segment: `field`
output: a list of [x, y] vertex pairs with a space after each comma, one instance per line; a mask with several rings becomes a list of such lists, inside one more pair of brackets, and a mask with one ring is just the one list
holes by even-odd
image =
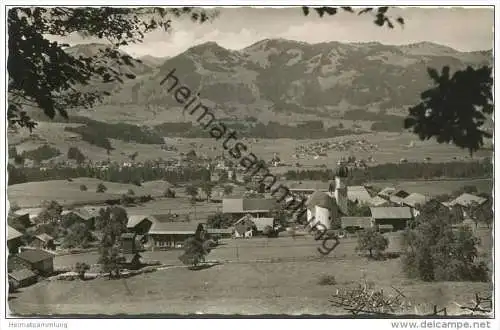
[[[177, 258], [182, 251], [148, 252], [143, 255], [146, 259], [159, 260], [174, 267], [122, 280], [99, 279], [90, 281], [45, 281], [24, 289], [9, 298], [11, 312], [18, 314], [122, 314], [164, 313], [189, 314], [195, 313], [240, 314], [320, 314], [343, 315], [345, 311], [329, 306], [328, 299], [336, 289], [354, 285], [363, 280], [389, 293], [393, 292], [391, 286], [402, 290], [415, 308], [411, 313], [429, 313], [433, 304], [448, 308], [449, 315], [459, 313], [454, 302], [466, 304], [476, 291], [484, 295], [492, 291], [491, 283], [466, 283], [462, 282], [430, 283], [407, 279], [401, 270], [400, 260], [370, 261], [354, 253], [355, 238], [343, 239], [338, 247], [328, 257], [320, 257], [317, 248], [320, 243], [307, 236], [294, 239], [289, 237], [276, 239], [256, 238], [248, 240], [228, 240], [209, 255], [210, 260], [223, 261], [221, 265], [198, 271], [191, 271], [181, 266]], [[96, 254], [56, 256], [56, 266], [70, 266], [79, 261], [94, 263], [97, 258]], [[318, 281], [321, 275], [335, 276], [337, 284], [328, 286], [319, 286]], [[391, 237], [392, 251], [398, 250], [398, 237]]]
[[[371, 133], [361, 135], [340, 137], [328, 139], [308, 140], [280, 139], [247, 139], [242, 141], [248, 146], [248, 150], [261, 159], [270, 160], [276, 152], [285, 164], [294, 164], [299, 161], [303, 166], [312, 166], [325, 165], [330, 168], [335, 166], [337, 161], [343, 156], [351, 155], [361, 159], [365, 159], [372, 155], [376, 163], [399, 162], [401, 158], [405, 158], [410, 162], [420, 162], [429, 156], [433, 162], [444, 162], [456, 159], [461, 160], [469, 159], [467, 152], [454, 146], [445, 144], [439, 144], [432, 140], [428, 141], [419, 141], [415, 135], [408, 133]], [[95, 161], [109, 159], [113, 161], [128, 161], [128, 155], [138, 152], [136, 161], [142, 161], [162, 158], [166, 159], [177, 156], [177, 152], [161, 150], [159, 145], [150, 145], [131, 143], [115, 140], [111, 140], [112, 146], [116, 149], [108, 156], [104, 150], [79, 139], [73, 140], [67, 140], [76, 133], [64, 132], [64, 127], [71, 124], [41, 122], [35, 132], [40, 137], [42, 141], [29, 139], [29, 132], [22, 130], [17, 134], [12, 134], [8, 137], [9, 145], [16, 145], [18, 152], [34, 149], [38, 146], [48, 143], [59, 149], [65, 156], [69, 147], [76, 146], [90, 159]], [[377, 150], [367, 151], [356, 149], [344, 151], [329, 150], [327, 156], [316, 159], [312, 157], [297, 160], [292, 157], [295, 148], [302, 145], [332, 141], [359, 140], [364, 139], [377, 146]], [[213, 157], [221, 154], [223, 150], [222, 142], [209, 138], [188, 139], [184, 138], [165, 138], [166, 145], [173, 145], [178, 149], [178, 153], [194, 150], [198, 153]], [[478, 158], [491, 155], [491, 151], [481, 150], [474, 156]], [[280, 168], [281, 171], [289, 168]]]

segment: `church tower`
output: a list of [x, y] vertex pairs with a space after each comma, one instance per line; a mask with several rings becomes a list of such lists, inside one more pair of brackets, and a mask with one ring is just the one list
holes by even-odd
[[346, 179], [348, 176], [348, 169], [346, 166], [340, 165], [335, 172], [335, 181], [333, 187], [331, 187], [340, 212], [347, 216], [348, 213], [348, 205], [347, 200], [348, 202]]

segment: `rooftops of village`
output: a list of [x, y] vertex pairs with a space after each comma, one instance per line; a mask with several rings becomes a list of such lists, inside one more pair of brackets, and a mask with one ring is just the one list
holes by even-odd
[[451, 207], [455, 205], [458, 205], [463, 207], [467, 207], [475, 203], [479, 205], [481, 205], [487, 201], [487, 199], [482, 197], [477, 196], [467, 193], [463, 193], [463, 194], [459, 196], [453, 200], [446, 204]]

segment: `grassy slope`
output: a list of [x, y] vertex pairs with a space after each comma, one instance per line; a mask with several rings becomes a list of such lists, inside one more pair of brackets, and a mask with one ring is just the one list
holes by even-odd
[[[363, 279], [390, 293], [392, 286], [402, 289], [420, 314], [430, 312], [433, 304], [448, 308], [448, 314], [458, 313], [455, 303], [468, 303], [475, 292], [486, 294], [492, 290], [491, 284], [454, 282], [430, 283], [407, 279], [401, 271], [400, 261], [396, 259], [380, 262], [369, 261], [354, 254], [355, 239], [345, 239], [331, 255], [322, 260], [306, 260], [319, 255], [316, 251], [318, 244], [310, 237], [294, 239], [289, 238], [240, 240], [229, 240], [228, 244], [214, 250], [209, 257], [210, 260], [230, 260], [234, 262], [199, 271], [190, 271], [184, 268], [173, 268], [122, 280], [112, 281], [101, 279], [85, 282], [76, 281], [68, 282], [64, 281], [42, 282], [13, 295], [16, 299], [11, 300], [9, 304], [12, 311], [18, 313], [69, 313], [110, 314], [125, 313], [130, 314], [153, 313], [214, 313], [241, 314], [284, 313], [289, 314], [316, 313], [343, 314], [343, 311], [329, 306], [328, 299], [336, 289], [352, 285]], [[177, 257], [182, 251], [144, 253], [146, 258], [179, 265]], [[73, 265], [78, 261], [96, 262], [97, 255], [75, 255], [56, 258], [56, 265]], [[317, 284], [320, 275], [334, 275], [338, 285], [330, 286], [321, 286]], [[255, 259], [268, 259], [275, 258], [275, 262], [255, 262]]]

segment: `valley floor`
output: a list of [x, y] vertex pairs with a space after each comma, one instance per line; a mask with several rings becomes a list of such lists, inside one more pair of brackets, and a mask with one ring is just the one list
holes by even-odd
[[[402, 273], [400, 260], [370, 261], [354, 253], [355, 242], [354, 238], [345, 239], [329, 256], [321, 258], [316, 250], [320, 243], [309, 237], [285, 238], [274, 239], [228, 240], [226, 245], [221, 245], [209, 255], [208, 260], [224, 261], [223, 263], [204, 270], [194, 271], [181, 267], [174, 267], [125, 279], [114, 280], [100, 279], [85, 281], [44, 281], [13, 294], [9, 298], [10, 311], [16, 315], [37, 314], [41, 315], [62, 314], [192, 314], [196, 313], [211, 314], [319, 314], [346, 315], [345, 311], [330, 305], [328, 300], [337, 289], [355, 285], [363, 281], [390, 294], [394, 293], [392, 286], [403, 291], [412, 304], [412, 314], [426, 314], [431, 312], [434, 304], [439, 308], [446, 307], [449, 315], [461, 313], [455, 303], [468, 304], [476, 292], [482, 295], [490, 295], [492, 290], [492, 283], [439, 282], [429, 283], [409, 279]], [[177, 258], [182, 251], [144, 252], [144, 258], [159, 260], [164, 264], [181, 265]], [[73, 265], [78, 261], [96, 262], [97, 254], [87, 254], [56, 257], [56, 267]], [[334, 276], [338, 284], [322, 286], [317, 283], [322, 275]], [[391, 237], [391, 250], [398, 250], [397, 238]]]

